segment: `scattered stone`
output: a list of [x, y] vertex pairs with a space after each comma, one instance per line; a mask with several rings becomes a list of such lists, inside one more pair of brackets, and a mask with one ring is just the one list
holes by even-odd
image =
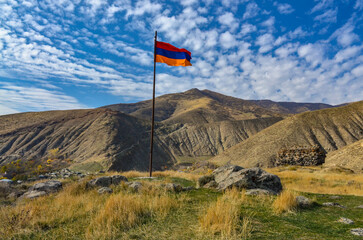
[[43, 191], [39, 191], [34, 190], [27, 192], [22, 195], [21, 197], [23, 198], [32, 199], [47, 195], [47, 192]]
[[183, 191], [183, 187], [179, 184], [172, 183], [168, 183], [164, 185], [161, 186], [164, 186], [167, 191], [174, 192], [178, 193], [179, 192]]
[[127, 182], [128, 180], [127, 178], [121, 175], [115, 175], [111, 176], [105, 176], [90, 180], [91, 181], [87, 182], [87, 187], [92, 187], [96, 186], [103, 187], [108, 187], [112, 184], [117, 185], [121, 183], [122, 181]]
[[342, 199], [342, 197], [340, 196], [330, 196], [330, 199], [334, 199], [334, 200], [338, 199]]
[[141, 189], [142, 185], [140, 182], [128, 182], [125, 184], [127, 184], [129, 188], [130, 188], [134, 191], [137, 192]]
[[256, 196], [265, 195], [274, 195], [277, 193], [264, 189], [250, 189], [246, 191], [245, 195], [252, 195]]
[[311, 200], [303, 196], [297, 196], [296, 198], [297, 206], [301, 208], [309, 207], [312, 203]]
[[103, 187], [99, 189], [98, 192], [100, 194], [105, 194], [106, 193], [110, 194], [114, 191], [110, 188], [108, 187]]
[[356, 229], [351, 229], [351, 231], [350, 232], [354, 235], [359, 236], [363, 236], [363, 228], [354, 228]]
[[347, 208], [345, 206], [338, 204], [340, 203], [330, 202], [326, 202], [321, 205], [328, 207], [332, 207]]
[[47, 193], [56, 192], [62, 189], [62, 183], [60, 181], [56, 181], [52, 180], [50, 181], [44, 182], [35, 184], [31, 189], [31, 190], [38, 191], [45, 191]]
[[[212, 187], [222, 191], [231, 188], [235, 187], [239, 189], [264, 189], [274, 194], [281, 192], [282, 188], [281, 182], [279, 177], [273, 174], [267, 172], [258, 167], [245, 169], [239, 166], [231, 165], [227, 165], [216, 169], [210, 176], [205, 176], [198, 180], [198, 183], [203, 187], [212, 188]], [[208, 181], [208, 183], [204, 183]]]
[[346, 224], [354, 224], [354, 220], [353, 222], [352, 220], [347, 218], [341, 217], [338, 221], [338, 222]]

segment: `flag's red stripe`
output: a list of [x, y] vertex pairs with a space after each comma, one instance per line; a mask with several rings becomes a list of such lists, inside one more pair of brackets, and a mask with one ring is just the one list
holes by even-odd
[[184, 52], [191, 56], [191, 52], [187, 51], [189, 50], [183, 49], [185, 48], [180, 49], [168, 43], [162, 42], [157, 41], [156, 43], [156, 47], [159, 48], [160, 48], [171, 51], [180, 52]]

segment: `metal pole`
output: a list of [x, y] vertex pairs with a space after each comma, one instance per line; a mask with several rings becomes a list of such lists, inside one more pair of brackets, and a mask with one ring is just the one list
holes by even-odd
[[157, 31], [155, 31], [154, 46], [154, 66], [153, 85], [153, 91], [152, 110], [152, 115], [151, 134], [150, 149], [150, 153], [149, 172], [149, 177], [152, 177], [152, 169], [153, 151], [153, 146], [154, 128], [154, 119], [155, 101], [155, 81], [156, 63], [156, 51], [157, 35]]

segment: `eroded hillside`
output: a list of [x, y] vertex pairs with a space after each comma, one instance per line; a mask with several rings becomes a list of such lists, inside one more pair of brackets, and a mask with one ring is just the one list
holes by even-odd
[[353, 143], [363, 138], [363, 100], [346, 106], [298, 114], [283, 120], [259, 132], [243, 142], [238, 144], [212, 159], [214, 163], [221, 164], [229, 162], [246, 167], [257, 166], [269, 167], [274, 165], [276, 154], [280, 149], [298, 146], [309, 146], [318, 145], [326, 152], [330, 152], [336, 150]]

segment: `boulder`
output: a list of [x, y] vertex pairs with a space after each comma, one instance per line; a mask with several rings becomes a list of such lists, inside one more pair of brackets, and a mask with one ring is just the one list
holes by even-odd
[[245, 169], [239, 166], [230, 165], [218, 168], [212, 172], [212, 177], [204, 178], [197, 182], [204, 183], [208, 179], [213, 179], [213, 176], [216, 183], [209, 184], [212, 180], [208, 183], [204, 184], [203, 188], [204, 187], [212, 187], [209, 185], [216, 185], [216, 189], [221, 190], [225, 190], [230, 188], [235, 187], [239, 189], [263, 189], [275, 194], [279, 193], [282, 189], [282, 185], [279, 177], [273, 174], [267, 172], [258, 167]]
[[114, 191], [110, 188], [108, 187], [103, 187], [99, 189], [98, 192], [100, 194], [105, 194], [106, 193], [110, 194]]
[[359, 236], [363, 236], [363, 228], [354, 228], [356, 229], [351, 229], [351, 231], [350, 232], [354, 235]]
[[92, 187], [96, 186], [105, 187], [109, 187], [112, 183], [112, 178], [108, 176], [103, 176], [105, 177], [100, 177], [95, 179], [89, 180], [91, 181], [87, 182], [87, 186]]
[[297, 196], [296, 198], [297, 206], [301, 208], [309, 207], [310, 206], [312, 202], [310, 201], [311, 200], [303, 196]]
[[355, 208], [363, 209], [363, 205], [360, 205]]
[[121, 183], [123, 181], [127, 182], [128, 180], [127, 178], [121, 175], [115, 175], [111, 176], [105, 176], [90, 180], [91, 181], [87, 182], [87, 187], [93, 187], [97, 186], [102, 187], [108, 187], [112, 184], [117, 185]]
[[123, 180], [123, 182], [127, 182], [128, 180], [125, 176], [119, 175], [115, 175], [111, 176], [112, 180], [112, 184], [117, 185], [121, 183]]
[[140, 182], [129, 182], [125, 184], [129, 185], [127, 186], [130, 188], [134, 191], [137, 192], [141, 189], [142, 185]]
[[353, 222], [352, 220], [347, 218], [341, 217], [338, 221], [338, 222], [351, 225], [352, 224], [354, 224], [354, 220]]
[[263, 195], [274, 195], [277, 193], [264, 189], [250, 189], [246, 191], [245, 195], [252, 195], [256, 196]]
[[230, 178], [231, 174], [239, 171], [243, 169], [242, 167], [234, 165], [226, 165], [221, 167], [220, 167], [213, 171], [214, 180], [218, 183], [222, 182], [229, 178]]
[[32, 199], [47, 195], [47, 192], [43, 191], [39, 191], [34, 190], [30, 191], [29, 191], [23, 194], [21, 197], [22, 198]]
[[47, 193], [57, 192], [58, 191], [62, 189], [62, 183], [60, 181], [56, 181], [53, 180], [45, 182], [35, 184], [31, 189], [31, 190], [36, 191], [43, 191]]

